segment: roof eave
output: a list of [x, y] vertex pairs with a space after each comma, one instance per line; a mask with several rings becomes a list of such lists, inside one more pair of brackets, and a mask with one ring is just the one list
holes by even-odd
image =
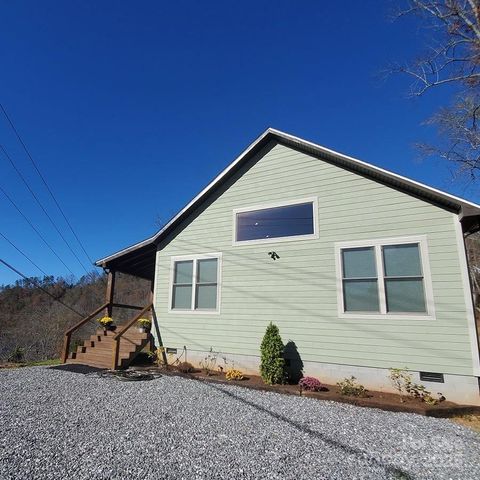
[[234, 169], [243, 158], [260, 144], [274, 129], [269, 128], [253, 142], [232, 162], [219, 174], [197, 195], [153, 236], [138, 243], [130, 246], [113, 254], [96, 261], [94, 265], [101, 266], [119, 257], [132, 251], [152, 243], [156, 243], [160, 236], [165, 232], [185, 213], [197, 202], [202, 199], [205, 194], [219, 182], [233, 169]]
[[480, 205], [466, 200], [409, 178], [347, 155], [327, 148], [309, 141], [300, 138], [281, 131], [269, 128], [269, 131], [279, 137], [289, 142], [297, 144], [300, 147], [308, 146], [317, 152], [322, 153], [336, 159], [340, 159], [351, 165], [364, 167], [366, 171], [375, 172], [385, 178], [390, 180], [394, 179], [402, 186], [408, 185], [431, 198], [437, 198], [453, 205], [458, 205], [459, 209], [466, 207], [475, 208], [480, 215]]
[[162, 235], [169, 231], [171, 227], [199, 202], [233, 170], [251, 153], [273, 138], [281, 142], [296, 146], [301, 149], [307, 149], [318, 155], [323, 155], [344, 163], [353, 168], [373, 174], [400, 187], [408, 187], [413, 192], [430, 200], [438, 201], [451, 208], [457, 207], [460, 217], [464, 211], [475, 212], [480, 215], [480, 205], [468, 201], [395, 173], [314, 143], [272, 128], [268, 128], [237, 157], [163, 227], [154, 235], [142, 241], [96, 261], [95, 265], [104, 267], [114, 260], [135, 250], [158, 242]]

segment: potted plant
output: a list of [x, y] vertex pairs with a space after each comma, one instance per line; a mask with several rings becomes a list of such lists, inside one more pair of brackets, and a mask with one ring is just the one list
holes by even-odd
[[151, 327], [151, 320], [146, 318], [140, 318], [137, 323], [138, 323], [138, 330], [143, 333], [147, 333], [150, 331]]
[[105, 331], [110, 330], [115, 330], [116, 327], [113, 324], [113, 320], [111, 317], [105, 316], [98, 320], [98, 321]]

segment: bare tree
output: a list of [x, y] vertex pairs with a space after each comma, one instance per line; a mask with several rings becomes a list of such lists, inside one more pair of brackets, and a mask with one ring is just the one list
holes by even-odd
[[442, 107], [427, 123], [434, 125], [438, 128], [441, 140], [438, 145], [419, 145], [427, 155], [435, 155], [452, 163], [456, 174], [466, 175], [472, 180], [476, 180], [480, 172], [480, 132], [478, 123], [480, 112], [480, 0], [408, 0], [406, 7], [398, 12], [396, 18], [414, 14], [422, 19], [422, 23], [431, 33], [431, 43], [426, 52], [410, 64], [393, 66], [392, 71], [407, 74], [412, 80], [410, 95], [416, 97], [422, 96], [431, 89], [449, 85], [453, 86], [451, 105]]

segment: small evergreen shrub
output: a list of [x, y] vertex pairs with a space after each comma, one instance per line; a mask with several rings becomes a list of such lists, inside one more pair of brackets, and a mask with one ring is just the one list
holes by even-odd
[[299, 382], [298, 384], [301, 390], [312, 391], [320, 391], [324, 389], [325, 388], [323, 384], [317, 379], [313, 377], [310, 377], [306, 376], [308, 377], [303, 377]]
[[340, 391], [341, 395], [362, 397], [366, 396], [367, 391], [364, 386], [360, 384], [356, 381], [356, 377], [352, 376], [350, 378], [346, 378], [336, 384], [340, 387]]
[[262, 378], [266, 384], [281, 384], [285, 382], [286, 375], [285, 368], [285, 361], [283, 357], [284, 347], [277, 325], [276, 327], [271, 321], [267, 328], [260, 347], [261, 353], [261, 359], [260, 372]]

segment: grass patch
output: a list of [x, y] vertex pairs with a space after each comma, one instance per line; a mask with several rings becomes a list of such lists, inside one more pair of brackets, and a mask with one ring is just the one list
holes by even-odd
[[48, 359], [50, 360], [45, 360], [29, 362], [23, 362], [15, 363], [11, 362], [4, 364], [0, 364], [0, 368], [17, 368], [35, 366], [46, 366], [57, 365], [61, 364], [61, 363], [60, 359]]
[[470, 428], [478, 433], [480, 433], [480, 415], [461, 415], [463, 416], [453, 417], [451, 420], [462, 425], [467, 427]]
[[22, 366], [42, 366], [57, 365], [61, 363], [60, 359], [48, 359], [50, 360], [45, 360], [34, 362], [27, 362]]

